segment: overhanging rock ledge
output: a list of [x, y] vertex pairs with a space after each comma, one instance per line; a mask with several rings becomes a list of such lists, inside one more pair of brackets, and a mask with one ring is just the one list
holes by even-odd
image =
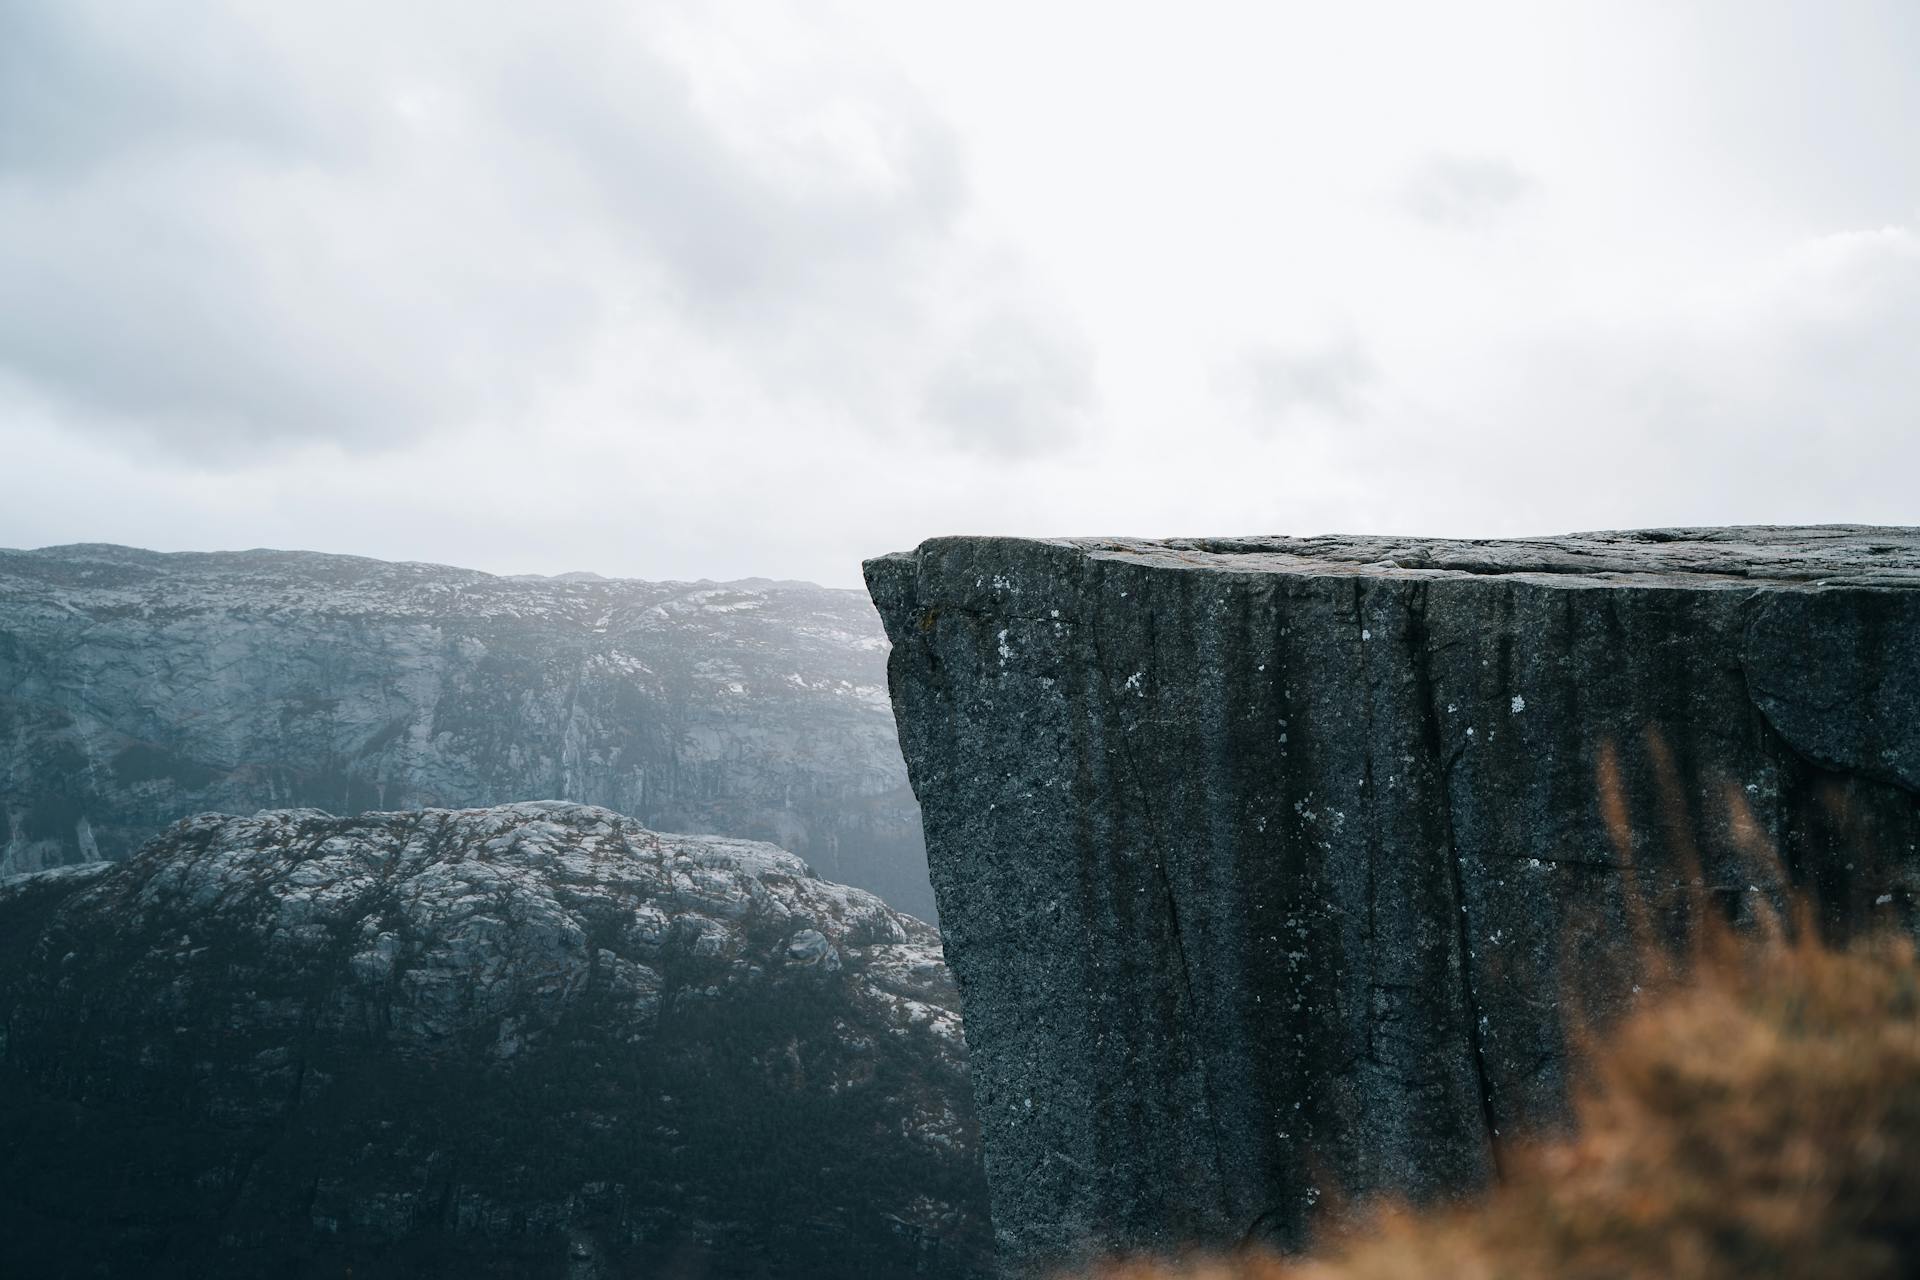
[[[1513, 542], [1350, 537], [1168, 540], [945, 538], [866, 563], [867, 581], [891, 636], [890, 690], [924, 824], [949, 957], [961, 989], [1002, 1267], [1021, 1276], [1110, 1252], [1302, 1238], [1318, 1201], [1388, 1190], [1426, 1197], [1472, 1187], [1496, 1172], [1503, 1138], [1562, 1116], [1567, 1083], [1563, 1001], [1601, 1018], [1631, 987], [1630, 886], [1658, 912], [1687, 900], [1686, 881], [1739, 916], [1797, 882], [1815, 889], [1832, 924], [1912, 919], [1920, 889], [1920, 530], [1858, 527], [1649, 530]], [[1611, 763], [1633, 832], [1624, 851], [1610, 841], [1595, 777]]]

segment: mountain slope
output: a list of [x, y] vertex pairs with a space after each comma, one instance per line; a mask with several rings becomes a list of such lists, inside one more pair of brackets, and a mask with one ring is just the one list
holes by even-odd
[[0, 874], [129, 854], [170, 822], [193, 813], [305, 805], [336, 812], [495, 804], [547, 797], [602, 805], [656, 827], [772, 840], [803, 855], [826, 876], [876, 891], [901, 908], [932, 918], [917, 817], [886, 700], [884, 633], [862, 594], [790, 582], [658, 583], [592, 577], [507, 578], [467, 570], [301, 552], [161, 553], [85, 544], [0, 555]]
[[308, 810], [184, 820], [128, 862], [63, 868], [0, 882], [0, 1268], [7, 1274], [468, 1276], [972, 1276], [986, 1269], [985, 1203], [954, 994], [933, 929], [861, 891], [815, 879], [791, 853], [760, 843], [656, 834], [601, 808], [552, 803], [335, 817]]

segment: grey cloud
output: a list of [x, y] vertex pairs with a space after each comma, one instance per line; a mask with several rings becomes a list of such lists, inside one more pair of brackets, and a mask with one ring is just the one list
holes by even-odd
[[250, 24], [203, 16], [200, 21], [153, 6], [95, 4], [80, 0], [0, 0], [0, 176], [70, 177], [149, 147], [195, 138], [205, 143], [266, 147], [283, 154], [322, 145], [328, 132], [325, 114], [313, 112], [287, 59]]
[[358, 60], [296, 56], [301, 42], [260, 14], [236, 15], [213, 5], [179, 14], [79, 1], [9, 9], [0, 167], [0, 367], [79, 428], [137, 433], [169, 451], [233, 462], [298, 439], [327, 439], [356, 449], [390, 445], [511, 400], [533, 370], [549, 370], [593, 314], [591, 289], [523, 252], [511, 216], [469, 219], [408, 167], [436, 156], [398, 153], [392, 117]]
[[1315, 346], [1260, 345], [1244, 351], [1215, 379], [1220, 388], [1241, 399], [1258, 420], [1269, 425], [1282, 424], [1304, 413], [1328, 419], [1351, 420], [1359, 418], [1381, 377], [1374, 358], [1357, 339], [1349, 335]]
[[709, 319], [766, 320], [770, 311], [790, 320], [794, 308], [857, 274], [860, 289], [889, 289], [882, 272], [899, 269], [898, 257], [942, 235], [960, 211], [965, 191], [958, 149], [950, 129], [904, 85], [875, 78], [857, 86], [893, 183], [864, 185], [834, 170], [830, 157], [791, 156], [784, 172], [743, 151], [700, 112], [685, 73], [641, 47], [551, 41], [516, 53], [497, 81], [506, 121], [526, 132], [551, 163], [569, 167], [613, 219], [612, 231], [649, 246], [673, 279], [681, 300]]
[[953, 442], [970, 451], [1016, 456], [1039, 454], [1062, 447], [1074, 438], [1093, 396], [1090, 356], [1072, 337], [1029, 316], [1002, 313], [980, 322], [961, 346], [929, 379], [922, 407], [927, 417], [946, 431]]
[[546, 363], [583, 324], [592, 304], [572, 282], [531, 273], [468, 273], [460, 262], [416, 256], [415, 245], [375, 227], [336, 224], [262, 175], [241, 175], [217, 166], [203, 174], [104, 174], [76, 190], [30, 192], [0, 186], [0, 290], [10, 301], [0, 313], [0, 363], [73, 411], [81, 423], [156, 434], [185, 451], [228, 456], [294, 438], [328, 438], [352, 446], [386, 445], [510, 397], [517, 375]]
[[[538, 420], [545, 396], [584, 377], [615, 335], [642, 334], [630, 364], [678, 376], [672, 423], [698, 418], [708, 397], [745, 388], [784, 404], [803, 398], [876, 429], [948, 432], [966, 404], [1002, 396], [1044, 435], [1075, 393], [1061, 357], [990, 357], [998, 374], [933, 368], [949, 317], [940, 282], [964, 274], [965, 166], [951, 129], [904, 83], [867, 67], [800, 88], [867, 131], [855, 147], [752, 128], [716, 115], [688, 71], [619, 7], [563, 6], [563, 18], [522, 18], [514, 6], [467, 5], [450, 27], [400, 9], [329, 18], [206, 6], [188, 22], [122, 22], [122, 7], [89, 0], [42, 6], [0, 0], [10, 42], [0, 48], [0, 378], [25, 387], [75, 428], [135, 434], [164, 450], [219, 464], [307, 440], [375, 450], [469, 423]], [[654, 431], [645, 399], [609, 408]], [[673, 373], [695, 351], [705, 389]]]
[[1495, 156], [1435, 155], [1422, 162], [1401, 191], [1401, 205], [1414, 217], [1433, 226], [1454, 229], [1480, 229], [1488, 226], [1529, 194], [1537, 186], [1534, 179], [1509, 160]]

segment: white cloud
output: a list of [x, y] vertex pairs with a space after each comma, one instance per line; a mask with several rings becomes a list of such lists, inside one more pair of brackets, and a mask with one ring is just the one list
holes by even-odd
[[1376, 417], [1375, 431], [1392, 433], [1392, 456], [1346, 457], [1333, 465], [1365, 468], [1394, 503], [1375, 518], [1403, 525], [1489, 535], [1642, 525], [1818, 522], [1915, 523], [1920, 515], [1910, 477], [1920, 473], [1920, 309], [1920, 232], [1911, 226], [1812, 237], [1708, 287], [1672, 292], [1654, 290], [1565, 313], [1506, 346], [1510, 363], [1445, 384], [1400, 388]]
[[1920, 267], [1920, 235], [1910, 226], [1815, 236], [1756, 266], [1745, 280], [1607, 325], [1595, 322], [1542, 342], [1528, 389], [1533, 397], [1562, 396], [1592, 429], [1600, 470], [1615, 477], [1630, 504], [1655, 498], [1678, 511], [1699, 509], [1715, 520], [1739, 520], [1741, 510], [1764, 506], [1785, 519], [1818, 520], [1826, 512], [1896, 522], [1920, 520], [1910, 479], [1920, 465]]
[[164, 547], [294, 545], [530, 571], [797, 576], [853, 584], [859, 557], [952, 531], [1169, 534], [1369, 530], [1479, 535], [1686, 521], [1920, 520], [1915, 237], [1920, 217], [1920, 16], [1896, 0], [1847, 7], [1629, 3], [1273, 6], [1204, 1], [1179, 14], [1106, 6], [657, 3], [242, 6], [0, 0], [0, 545], [106, 538]]
[[1025, 455], [1050, 451], [1066, 443], [1082, 428], [1092, 392], [1089, 356], [1070, 335], [1039, 325], [1032, 317], [1008, 314], [985, 318], [959, 340], [928, 382], [925, 405], [928, 418], [946, 427], [959, 447], [995, 454]]
[[1439, 227], [1459, 229], [1484, 229], [1529, 194], [1536, 182], [1508, 159], [1496, 156], [1434, 155], [1422, 162], [1408, 181], [1400, 197], [1405, 208], [1417, 219]]
[[1219, 382], [1223, 391], [1242, 399], [1260, 426], [1269, 429], [1306, 417], [1349, 422], [1363, 418], [1380, 375], [1372, 357], [1354, 336], [1346, 335], [1334, 340], [1308, 345], [1257, 344], [1242, 352], [1222, 370]]
[[[771, 55], [682, 11], [564, 4], [530, 18], [512, 6], [464, 5], [450, 21], [368, 6], [332, 22], [206, 6], [195, 24], [121, 23], [118, 6], [24, 7], [0, 161], [0, 366], [73, 429], [123, 432], [204, 461], [244, 461], [320, 440], [373, 452], [434, 434], [514, 423], [547, 430], [560, 387], [604, 378], [595, 361], [654, 367], [702, 361], [718, 379], [848, 413], [884, 432], [945, 434], [951, 424], [915, 419], [924, 398], [953, 398], [942, 338], [955, 324], [940, 287], [994, 255], [990, 240], [965, 230], [965, 171], [953, 132], [896, 73], [833, 48], [830, 37]], [[995, 364], [995, 395], [1025, 403], [1058, 400], [1063, 374], [1043, 357]], [[986, 325], [1036, 326], [1021, 282], [996, 265], [997, 292], [969, 301]], [[660, 430], [678, 429], [645, 397], [625, 407]], [[698, 395], [682, 399], [680, 419], [702, 417]], [[981, 448], [1003, 437], [972, 431]]]

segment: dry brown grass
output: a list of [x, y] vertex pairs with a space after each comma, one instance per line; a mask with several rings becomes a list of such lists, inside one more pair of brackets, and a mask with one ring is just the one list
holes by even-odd
[[1920, 969], [1911, 940], [1882, 936], [1839, 948], [1818, 943], [1810, 926], [1787, 930], [1767, 921], [1756, 937], [1710, 928], [1697, 935], [1677, 976], [1587, 1047], [1587, 1083], [1576, 1101], [1576, 1137], [1512, 1151], [1502, 1184], [1475, 1205], [1434, 1210], [1383, 1209], [1352, 1225], [1309, 1258], [1287, 1259], [1253, 1253], [1180, 1265], [1126, 1264], [1101, 1270], [1101, 1280], [1698, 1280], [1723, 1277], [1887, 1277], [1920, 1275]]

